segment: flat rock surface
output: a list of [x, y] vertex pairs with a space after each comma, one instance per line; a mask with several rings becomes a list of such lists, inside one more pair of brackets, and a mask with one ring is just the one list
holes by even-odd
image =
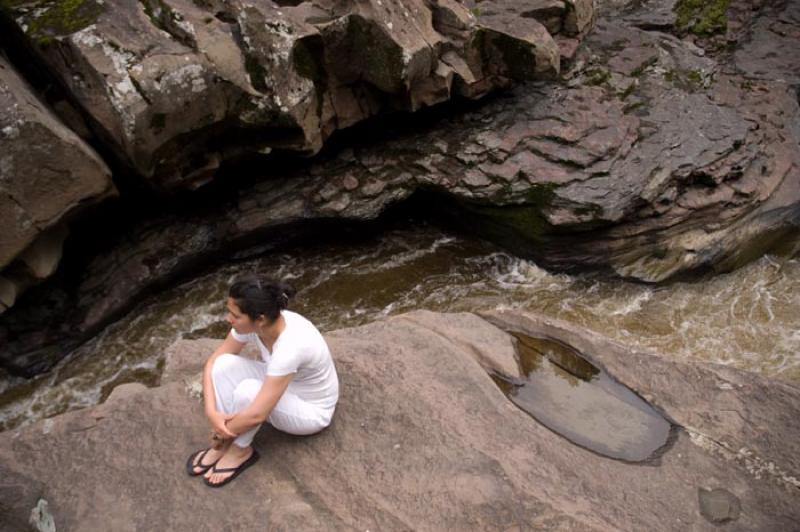
[[[200, 403], [191, 391], [197, 368], [214, 344], [212, 340], [180, 341], [171, 353], [197, 353], [171, 365], [171, 378], [153, 390], [128, 389], [107, 403], [0, 434], [0, 459], [6, 469], [44, 484], [43, 494], [59, 530], [209, 530], [214, 529], [359, 530], [790, 530], [798, 520], [798, 465], [794, 444], [799, 434], [800, 391], [794, 386], [726, 368], [672, 362], [652, 354], [632, 352], [597, 335], [532, 315], [501, 313], [481, 318], [471, 314], [441, 315], [420, 311], [327, 335], [339, 373], [342, 393], [332, 426], [315, 436], [291, 437], [264, 426], [254, 441], [263, 458], [227, 487], [214, 491], [184, 473], [185, 457], [203, 445], [207, 432]], [[576, 446], [536, 422], [507, 399], [486, 372], [487, 359], [508, 367], [514, 353], [496, 342], [501, 329], [546, 335], [571, 345], [643, 397], [677, 425], [671, 442], [661, 453], [645, 463], [631, 464], [603, 457]], [[30, 508], [14, 509], [26, 516]], [[16, 505], [31, 504], [28, 496]]]

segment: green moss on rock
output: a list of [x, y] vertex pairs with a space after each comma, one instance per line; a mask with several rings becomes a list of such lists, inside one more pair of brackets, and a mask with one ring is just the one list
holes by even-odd
[[530, 245], [537, 246], [552, 229], [543, 212], [552, 202], [557, 185], [552, 184], [535, 185], [529, 190], [523, 203], [512, 205], [495, 205], [469, 201], [461, 201], [459, 207], [469, 214], [477, 230], [490, 240], [513, 247]]
[[161, 0], [140, 0], [146, 15], [150, 18], [154, 25], [160, 29], [169, 33], [169, 25], [174, 18], [175, 17], [172, 9]]
[[635, 69], [631, 72], [631, 76], [636, 77], [640, 77], [649, 67], [653, 66], [658, 63], [658, 56], [654, 55], [647, 59]]
[[18, 7], [26, 4], [31, 3], [30, 0], [0, 0], [0, 9], [5, 9], [3, 10], [11, 11]]
[[687, 80], [694, 84], [698, 86], [702, 85], [703, 81], [702, 75], [699, 70], [689, 70], [686, 74]]
[[[0, 5], [5, 10], [20, 18], [27, 27], [26, 32], [38, 45], [47, 45], [55, 38], [75, 33], [94, 23], [105, 10], [105, 6], [95, 0], [49, 0], [29, 2], [21, 2], [13, 0], [0, 0]], [[24, 4], [25, 10], [20, 9]]]
[[634, 113], [640, 109], [644, 108], [645, 103], [641, 101], [637, 101], [626, 105], [623, 109], [623, 114], [630, 114]]
[[704, 84], [703, 75], [701, 71], [697, 70], [680, 71], [678, 70], [672, 69], [664, 72], [664, 79], [675, 86], [688, 92], [695, 92], [703, 88]]
[[724, 32], [727, 27], [727, 10], [731, 0], [679, 0], [676, 4], [674, 10], [677, 16], [676, 25], [679, 30], [693, 33], [700, 36], [709, 36]]
[[589, 86], [599, 86], [604, 84], [608, 82], [611, 77], [611, 73], [607, 70], [600, 68], [595, 69], [591, 69], [586, 72], [587, 76], [586, 79], [585, 84]]
[[631, 82], [624, 90], [618, 93], [619, 98], [624, 101], [625, 100], [633, 93], [636, 88], [636, 84], [635, 82]]

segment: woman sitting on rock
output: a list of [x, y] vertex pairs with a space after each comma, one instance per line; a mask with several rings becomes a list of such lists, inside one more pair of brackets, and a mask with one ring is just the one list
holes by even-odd
[[[193, 476], [204, 475], [204, 483], [215, 488], [226, 484], [258, 459], [259, 455], [250, 444], [261, 424], [266, 421], [279, 430], [296, 435], [309, 435], [320, 431], [330, 424], [338, 398], [338, 377], [326, 342], [313, 324], [301, 315], [285, 309], [295, 290], [283, 283], [248, 276], [234, 282], [230, 287], [227, 301], [228, 319], [232, 327], [227, 337], [206, 362], [203, 379], [203, 391], [206, 415], [212, 428], [212, 447], [192, 453], [187, 462], [187, 472]], [[238, 356], [244, 345], [255, 340], [264, 361], [258, 361]]]

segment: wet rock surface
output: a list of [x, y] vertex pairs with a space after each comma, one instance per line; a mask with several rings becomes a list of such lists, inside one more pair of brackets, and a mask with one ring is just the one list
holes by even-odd
[[[0, 434], [0, 461], [13, 472], [39, 481], [58, 529], [103, 530], [223, 528], [227, 526], [307, 529], [424, 529], [663, 530], [719, 530], [705, 515], [724, 520], [724, 530], [788, 530], [797, 521], [798, 463], [792, 447], [800, 429], [796, 414], [800, 406], [800, 391], [794, 386], [723, 367], [675, 362], [650, 354], [632, 352], [595, 334], [530, 314], [496, 313], [484, 319], [472, 314], [437, 314], [420, 311], [327, 335], [343, 388], [332, 426], [312, 437], [291, 437], [264, 426], [254, 441], [263, 458], [225, 489], [211, 490], [182, 470], [187, 455], [204, 444], [206, 433], [201, 404], [192, 392], [201, 363], [220, 340], [185, 340], [173, 345], [167, 364], [169, 371], [159, 388], [114, 394], [108, 402]], [[684, 427], [661, 457], [643, 466], [602, 457], [568, 442], [513, 406], [492, 381], [487, 370], [506, 371], [513, 365], [514, 346], [505, 329], [550, 337], [598, 356], [592, 361]], [[703, 441], [713, 441], [719, 448], [749, 449], [750, 463], [721, 454]], [[772, 465], [760, 472], [750, 467], [757, 458]], [[724, 489], [729, 506], [716, 499]]]
[[727, 490], [721, 488], [710, 490], [699, 488], [698, 493], [701, 514], [712, 523], [723, 524], [737, 519], [740, 515], [741, 507], [739, 499]]
[[517, 349], [516, 356], [519, 366], [519, 378], [507, 378], [500, 375], [495, 376], [495, 380], [511, 401], [542, 424], [574, 443], [607, 457], [633, 462], [643, 462], [652, 459], [669, 444], [672, 424], [632, 392], [586, 360], [584, 356], [568, 346], [550, 339], [532, 337], [518, 332], [515, 336]]

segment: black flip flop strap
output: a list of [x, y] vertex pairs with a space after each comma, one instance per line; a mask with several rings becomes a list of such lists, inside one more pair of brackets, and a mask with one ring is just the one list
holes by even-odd
[[214, 465], [212, 464], [204, 464], [202, 463], [204, 458], [207, 454], [209, 450], [207, 447], [206, 449], [202, 450], [198, 457], [198, 459], [195, 465], [197, 467], [210, 467]]
[[223, 473], [232, 472], [236, 471], [240, 469], [241, 465], [240, 466], [231, 468], [226, 468], [220, 469], [214, 468], [213, 473]]
[[246, 464], [252, 459], [254, 454], [251, 454], [251, 456], [240, 464], [238, 466], [230, 468], [223, 468], [221, 469], [214, 467], [214, 473], [223, 473], [236, 471]]
[[194, 468], [202, 468], [207, 470], [214, 466], [216, 462], [209, 464], [203, 464], [202, 462], [204, 458], [210, 449], [211, 448], [206, 448], [206, 449], [199, 451], [200, 455], [196, 455], [197, 460], [196, 464], [193, 459], [192, 466]]

